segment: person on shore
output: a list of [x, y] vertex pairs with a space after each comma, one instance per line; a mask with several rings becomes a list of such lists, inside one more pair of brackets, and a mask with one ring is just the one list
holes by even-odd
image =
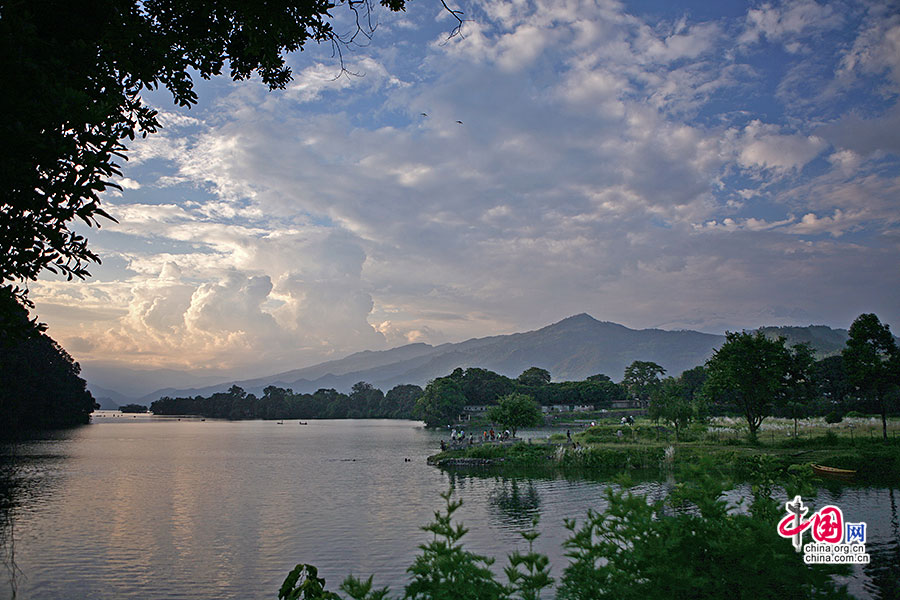
[[568, 429], [566, 433], [567, 437], [567, 439], [570, 443], [571, 441], [571, 431], [569, 430]]

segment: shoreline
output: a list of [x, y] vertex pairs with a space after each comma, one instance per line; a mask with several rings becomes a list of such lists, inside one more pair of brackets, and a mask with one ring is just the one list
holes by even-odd
[[593, 444], [555, 443], [549, 440], [529, 443], [521, 439], [517, 444], [480, 444], [443, 451], [428, 457], [427, 464], [444, 469], [488, 468], [492, 470], [521, 469], [609, 474], [657, 469], [668, 471], [673, 468], [707, 459], [718, 469], [740, 478], [749, 459], [759, 456], [771, 456], [779, 469], [795, 466], [806, 467], [812, 476], [812, 464], [855, 470], [857, 475], [847, 483], [900, 485], [900, 440], [861, 440], [852, 446], [784, 447], [745, 444], [739, 445], [683, 442], [666, 444], [644, 443], [599, 443]]

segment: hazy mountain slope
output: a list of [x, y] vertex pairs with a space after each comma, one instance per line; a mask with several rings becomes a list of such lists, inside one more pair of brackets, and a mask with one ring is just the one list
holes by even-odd
[[[320, 388], [333, 388], [347, 392], [355, 382], [366, 381], [385, 391], [398, 384], [409, 383], [424, 385], [430, 380], [448, 374], [458, 367], [483, 367], [513, 378], [532, 365], [550, 370], [554, 381], [577, 380], [602, 372], [619, 381], [628, 365], [635, 360], [652, 361], [662, 365], [670, 376], [702, 364], [723, 341], [725, 337], [693, 331], [635, 330], [613, 323], [599, 321], [586, 314], [580, 314], [534, 331], [474, 339], [432, 347], [426, 344], [412, 344], [385, 351], [370, 351], [355, 353], [345, 358], [265, 377], [187, 389], [168, 388], [145, 395], [139, 400], [149, 402], [163, 395], [178, 396], [209, 395], [235, 384], [258, 396], [267, 385], [292, 389], [296, 392], [313, 392]], [[761, 328], [769, 335], [784, 335], [790, 343], [810, 342], [820, 357], [840, 352], [847, 338], [847, 332], [822, 326]]]
[[170, 369], [130, 369], [119, 366], [100, 363], [81, 363], [81, 376], [85, 379], [92, 394], [111, 397], [117, 404], [126, 403], [157, 391], [162, 384], [176, 388], [207, 386], [227, 382], [230, 378], [221, 374], [210, 374], [203, 372], [189, 372]]
[[[480, 366], [511, 376], [516, 376], [531, 365], [549, 370], [554, 380], [579, 380], [596, 373], [603, 373], [620, 380], [626, 366], [635, 360], [646, 360], [658, 362], [674, 375], [703, 363], [724, 338], [719, 336], [694, 332], [670, 332], [658, 330], [633, 330], [617, 324], [598, 321], [583, 313], [535, 331], [494, 338], [491, 343], [457, 350], [460, 366]], [[422, 370], [408, 373], [421, 378], [430, 374]]]
[[[669, 373], [675, 374], [703, 363], [724, 338], [720, 336], [687, 331], [634, 330], [612, 323], [600, 322], [583, 313], [535, 331], [468, 340], [464, 342], [431, 347], [424, 344], [415, 344], [381, 352], [361, 352], [343, 359], [262, 378], [234, 382], [247, 391], [258, 394], [268, 385], [290, 388], [297, 392], [311, 392], [323, 387], [346, 391], [357, 381], [367, 381], [384, 390], [401, 383], [425, 384], [430, 380], [447, 374], [457, 367], [479, 366], [513, 377], [532, 365], [548, 369], [555, 380], [578, 380], [597, 373], [605, 373], [620, 380], [626, 366], [635, 360], [650, 360], [663, 365]], [[227, 389], [231, 383], [181, 390], [168, 388], [145, 396], [142, 400], [151, 400], [162, 395], [206, 395]]]
[[786, 345], [790, 346], [802, 343], [809, 343], [816, 352], [816, 359], [839, 354], [842, 350], [850, 336], [848, 330], [842, 329], [834, 329], [824, 326], [817, 326], [811, 325], [806, 327], [787, 326], [781, 327], [761, 327], [760, 330], [768, 337], [776, 338], [780, 336], [786, 338]]
[[355, 353], [343, 358], [325, 362], [308, 367], [277, 374], [277, 375], [259, 379], [262, 380], [269, 380], [276, 377], [284, 381], [313, 380], [328, 375], [339, 375], [381, 367], [385, 367], [400, 362], [414, 359], [427, 355], [434, 351], [434, 347], [423, 343], [414, 343], [383, 351], [364, 351]]

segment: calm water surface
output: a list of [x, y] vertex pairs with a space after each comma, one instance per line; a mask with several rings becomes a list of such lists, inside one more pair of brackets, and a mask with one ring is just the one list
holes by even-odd
[[[439, 494], [450, 487], [451, 476], [424, 463], [439, 445], [440, 433], [425, 430], [420, 423], [384, 420], [284, 422], [264, 421], [233, 422], [118, 416], [102, 411], [93, 424], [49, 439], [5, 449], [16, 454], [10, 508], [18, 599], [221, 598], [276, 598], [282, 580], [297, 562], [313, 563], [334, 589], [347, 574], [375, 575], [375, 583], [400, 592], [407, 580], [405, 571], [429, 535], [419, 530], [443, 504]], [[588, 508], [603, 509], [604, 483], [559, 478], [517, 479], [468, 475], [452, 477], [457, 493], [465, 502], [456, 515], [471, 530], [465, 539], [470, 550], [497, 557], [500, 568], [508, 552], [524, 546], [517, 532], [530, 525], [531, 516], [540, 515], [542, 535], [536, 549], [549, 555], [557, 578], [566, 564], [561, 545], [567, 534], [562, 519], [583, 516]], [[880, 563], [874, 570], [857, 569], [849, 584], [858, 597], [895, 597], [883, 579], [900, 574], [897, 491], [884, 488], [839, 488], [821, 491], [818, 503], [836, 502], [849, 518], [868, 521], [869, 551], [876, 547]], [[666, 494], [664, 483], [645, 483], [638, 488], [654, 497]], [[9, 584], [3, 585], [0, 596], [11, 595]]]

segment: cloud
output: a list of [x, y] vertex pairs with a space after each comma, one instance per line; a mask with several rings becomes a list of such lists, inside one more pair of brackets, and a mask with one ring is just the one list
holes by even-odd
[[865, 25], [849, 50], [843, 55], [837, 74], [838, 78], [850, 78], [856, 75], [878, 75], [887, 74], [889, 83], [887, 90], [895, 94], [900, 88], [900, 15], [896, 2], [870, 3], [868, 18]]
[[129, 189], [133, 190], [140, 189], [141, 185], [140, 183], [132, 179], [126, 177], [117, 182], [125, 189]]
[[805, 35], [816, 32], [821, 32], [838, 27], [842, 21], [841, 16], [830, 4], [820, 4], [812, 0], [795, 0], [778, 4], [765, 3], [756, 8], [751, 8], [747, 12], [745, 29], [738, 39], [740, 44], [753, 44], [766, 40], [773, 43], [782, 43], [788, 52], [796, 53], [805, 49], [803, 43], [798, 41]]
[[405, 325], [388, 320], [380, 323], [375, 326], [376, 330], [383, 335], [388, 345], [392, 347], [414, 343], [426, 343], [434, 345], [443, 341], [443, 337], [441, 333], [434, 330], [430, 327], [426, 325]]
[[807, 213], [801, 218], [800, 222], [791, 227], [791, 231], [795, 233], [806, 234], [816, 234], [826, 232], [836, 237], [840, 236], [845, 232], [846, 226], [841, 222], [845, 220], [845, 214], [837, 208], [832, 216], [819, 217], [813, 213]]
[[834, 146], [853, 153], [840, 155], [846, 158], [857, 157], [852, 160], [858, 160], [862, 157], [880, 157], [890, 153], [900, 158], [900, 140], [896, 134], [900, 129], [900, 103], [895, 103], [881, 114], [868, 118], [852, 112], [818, 128], [816, 134], [829, 140]]
[[[110, 355], [164, 364], [234, 367], [248, 361], [287, 368], [361, 349], [421, 341], [432, 343], [521, 330], [582, 312], [638, 327], [693, 318], [703, 310], [744, 326], [740, 315], [808, 314], [817, 320], [846, 327], [860, 303], [858, 289], [867, 285], [890, 321], [898, 318], [896, 259], [898, 164], [896, 100], [869, 86], [874, 74], [889, 73], [891, 27], [877, 28], [860, 7], [843, 13], [833, 5], [810, 2], [755, 5], [738, 18], [696, 16], [668, 4], [651, 18], [620, 2], [495, 2], [472, 5], [463, 38], [448, 39], [446, 14], [415, 7], [347, 61], [366, 76], [331, 79], [339, 68], [323, 48], [291, 58], [297, 76], [287, 91], [270, 93], [255, 84], [224, 84], [188, 115], [167, 111], [164, 131], [137, 144], [124, 174], [140, 186], [107, 201], [119, 222], [90, 235], [121, 270], [113, 280], [91, 283], [66, 296], [56, 281], [40, 285], [43, 306], [115, 307], [94, 325], [54, 312], [55, 326], [94, 359]], [[805, 65], [820, 65], [802, 97], [844, 85], [827, 110], [818, 103], [789, 101]]]
[[738, 144], [738, 163], [745, 168], [770, 169], [779, 172], [801, 169], [826, 149], [828, 143], [818, 136], [797, 134], [780, 134], [780, 127], [754, 120], [740, 133]]

